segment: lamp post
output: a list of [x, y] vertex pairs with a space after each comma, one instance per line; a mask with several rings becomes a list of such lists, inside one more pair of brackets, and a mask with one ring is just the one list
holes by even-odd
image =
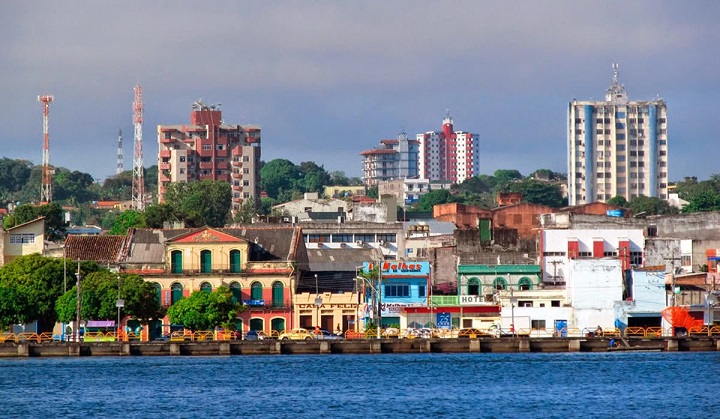
[[514, 319], [514, 308], [517, 301], [517, 298], [513, 296], [513, 288], [511, 288], [510, 291], [511, 314], [511, 331], [513, 338], [516, 336], [516, 331]]
[[314, 274], [315, 279], [316, 291], [315, 305], [316, 307], [316, 323], [317, 327], [321, 326], [320, 325], [320, 321], [319, 310], [323, 303], [322, 297], [319, 294], [318, 279], [318, 275]]
[[121, 279], [120, 275], [117, 275], [118, 285], [118, 290], [116, 306], [117, 308], [117, 322], [116, 326], [117, 328], [117, 332], [116, 336], [119, 337], [121, 326], [120, 321], [121, 323], [121, 310], [124, 306], [124, 300], [120, 298], [121, 283]]
[[76, 278], [76, 314], [75, 337], [74, 341], [79, 342], [80, 340], [80, 332], [81, 310], [81, 282], [80, 263], [78, 260], [78, 266], [76, 274], [75, 272]]

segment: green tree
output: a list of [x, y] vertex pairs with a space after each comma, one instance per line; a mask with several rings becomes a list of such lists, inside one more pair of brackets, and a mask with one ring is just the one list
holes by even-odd
[[133, 210], [126, 210], [119, 214], [119, 215], [114, 221], [112, 227], [109, 231], [109, 235], [122, 235], [126, 234], [129, 228], [142, 228], [146, 227], [145, 217], [144, 213]]
[[89, 188], [94, 182], [93, 177], [89, 174], [77, 171], [70, 171], [66, 169], [57, 169], [54, 178], [55, 186], [53, 192], [53, 199], [59, 201], [73, 199], [77, 202], [85, 202], [98, 199], [97, 197]]
[[265, 164], [264, 164], [260, 172], [261, 182], [261, 187], [271, 198], [277, 198], [281, 190], [288, 190], [293, 189], [294, 184], [300, 179], [300, 170], [290, 161], [286, 159], [275, 159]]
[[368, 197], [376, 199], [379, 197], [378, 187], [377, 186], [373, 186], [369, 188], [368, 189], [366, 195]]
[[[81, 318], [93, 320], [112, 319], [116, 318], [117, 312], [116, 302], [118, 297], [118, 286], [120, 298], [124, 300], [124, 306], [121, 310], [121, 317], [129, 316], [139, 320], [145, 325], [151, 320], [161, 318], [164, 314], [154, 286], [136, 275], [117, 274], [104, 270], [88, 274], [81, 282]], [[56, 306], [58, 321], [69, 322], [76, 318], [77, 288], [73, 287], [58, 299]]]
[[670, 214], [674, 214], [678, 213], [677, 208], [670, 206], [667, 201], [664, 200], [657, 197], [647, 197], [642, 195], [631, 199], [627, 207], [636, 214], [644, 213], [648, 215]]
[[437, 190], [433, 190], [423, 195], [415, 205], [415, 210], [421, 212], [432, 212], [434, 205], [443, 204], [451, 202], [454, 202], [453, 198], [449, 190], [445, 189], [441, 189]]
[[[14, 295], [15, 300], [12, 304], [12, 311], [3, 312], [0, 317], [7, 318], [15, 317], [19, 324], [38, 320], [38, 327], [40, 331], [47, 331], [51, 330], [56, 320], [55, 304], [64, 287], [64, 267], [62, 259], [44, 257], [36, 254], [18, 257], [0, 268], [0, 288], [13, 289], [5, 295]], [[81, 267], [81, 274], [98, 270], [97, 264], [91, 263], [83, 263]], [[75, 280], [71, 272], [68, 276], [68, 282]]]
[[184, 220], [188, 227], [198, 227], [206, 225], [213, 227], [223, 227], [228, 220], [231, 201], [231, 185], [226, 182], [213, 182], [209, 180], [204, 180], [199, 182], [183, 183], [171, 183], [168, 187], [164, 199], [174, 208], [174, 212], [178, 218]]
[[624, 208], [628, 208], [628, 204], [629, 204], [625, 197], [619, 195], [610, 199], [606, 202], [607, 204], [616, 206]]
[[689, 203], [682, 208], [682, 213], [689, 213], [711, 211], [716, 211], [720, 210], [720, 194], [711, 188], [706, 186], [695, 188], [689, 193], [687, 193], [685, 199]]
[[149, 206], [145, 211], [145, 220], [147, 228], [163, 228], [164, 222], [175, 220], [177, 219], [174, 214], [174, 208], [170, 204], [164, 203]]
[[223, 286], [212, 292], [194, 292], [188, 297], [176, 302], [168, 309], [167, 313], [172, 324], [182, 324], [187, 328], [194, 331], [205, 330], [211, 330], [218, 326], [232, 322], [241, 311], [243, 307], [238, 303], [233, 301], [232, 294], [229, 288]]
[[64, 220], [64, 213], [60, 205], [56, 201], [48, 204], [37, 207], [27, 204], [21, 205], [16, 208], [13, 214], [13, 218], [7, 223], [13, 225], [6, 225], [7, 228], [25, 223], [36, 219], [39, 217], [45, 217], [45, 235], [48, 240], [56, 240], [61, 239], [65, 236], [66, 230], [66, 224]]
[[242, 204], [239, 209], [236, 213], [233, 219], [233, 222], [243, 224], [247, 223], [251, 223], [253, 218], [258, 214], [257, 207], [254, 201], [250, 199], [246, 199]]
[[522, 194], [522, 201], [541, 205], [545, 205], [556, 208], [567, 206], [567, 200], [563, 198], [561, 189], [558, 184], [551, 183], [528, 178], [520, 181], [509, 183], [505, 185], [505, 190], [511, 192], [518, 192]]
[[27, 317], [28, 312], [27, 308], [29, 304], [24, 293], [20, 292], [17, 288], [0, 283], [0, 332], [7, 330], [7, 328], [15, 324], [23, 324], [33, 320]]
[[522, 174], [517, 170], [499, 169], [494, 172], [494, 177], [498, 184], [506, 184], [510, 183], [514, 181], [523, 179]]

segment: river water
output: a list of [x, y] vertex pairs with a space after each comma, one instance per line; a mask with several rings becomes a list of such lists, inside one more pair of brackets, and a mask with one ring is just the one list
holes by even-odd
[[0, 403], [3, 417], [73, 418], [78, 417], [168, 418], [233, 417], [306, 418], [377, 417], [400, 418], [430, 417], [465, 418], [571, 418], [592, 417], [617, 418], [720, 418], [720, 353], [613, 352], [609, 353], [509, 354], [387, 354], [365, 355], [293, 355], [202, 357], [105, 357], [0, 359]]

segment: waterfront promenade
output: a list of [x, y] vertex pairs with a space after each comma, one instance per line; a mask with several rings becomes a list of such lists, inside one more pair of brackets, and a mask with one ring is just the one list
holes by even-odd
[[[183, 356], [248, 355], [309, 354], [367, 354], [390, 353], [513, 353], [546, 352], [606, 352], [610, 349], [611, 338], [549, 338], [506, 337], [500, 338], [450, 339], [367, 339], [324, 341], [320, 340], [298, 341], [279, 341], [275, 340], [249, 341], [121, 342], [42, 342], [6, 342], [0, 345], [0, 357], [112, 356]], [[720, 351], [720, 337], [657, 337], [653, 338], [628, 338], [613, 350], [652, 351]]]

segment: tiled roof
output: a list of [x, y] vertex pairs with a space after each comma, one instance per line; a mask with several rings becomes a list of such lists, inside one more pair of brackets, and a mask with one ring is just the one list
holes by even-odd
[[341, 271], [354, 272], [358, 266], [362, 266], [363, 262], [367, 262], [378, 259], [377, 249], [365, 248], [361, 249], [353, 248], [342, 248], [340, 249], [307, 249], [309, 268], [310, 271]]
[[245, 239], [252, 243], [250, 261], [282, 260], [296, 260], [298, 241], [301, 238], [300, 227], [288, 226], [258, 227], [248, 226], [238, 226], [233, 228], [227, 228], [217, 229], [222, 232]]
[[107, 235], [108, 236], [74, 235], [69, 235], [65, 241], [65, 255], [67, 259], [83, 261], [93, 261], [101, 263], [105, 263], [109, 262], [113, 263], [117, 262], [123, 244], [125, 240], [126, 236]]

